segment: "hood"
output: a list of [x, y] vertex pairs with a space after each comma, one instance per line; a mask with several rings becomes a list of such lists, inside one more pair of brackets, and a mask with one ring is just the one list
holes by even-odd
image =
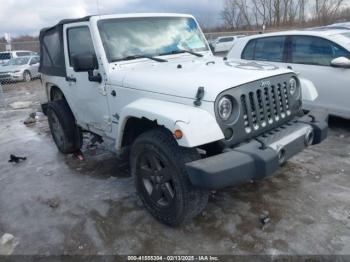
[[119, 67], [112, 67], [109, 80], [109, 84], [114, 85], [118, 85], [129, 88], [187, 98], [195, 99], [196, 94], [199, 87], [204, 87], [205, 93], [203, 100], [208, 101], [214, 101], [218, 95], [225, 90], [244, 84], [273, 76], [292, 72], [290, 70], [282, 69], [270, 64], [257, 63], [252, 61], [234, 60], [223, 61], [223, 58], [213, 57], [204, 57], [202, 58], [174, 60], [168, 62], [160, 63], [151, 61], [126, 64]]
[[21, 70], [27, 66], [25, 65], [9, 65], [7, 66], [0, 66], [0, 72], [11, 72]]

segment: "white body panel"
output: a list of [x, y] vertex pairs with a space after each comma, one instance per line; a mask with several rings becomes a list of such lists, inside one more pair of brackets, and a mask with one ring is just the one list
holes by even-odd
[[[64, 26], [64, 39], [65, 59], [67, 74], [67, 76], [76, 80], [77, 81], [66, 81], [66, 85], [70, 86], [67, 91], [69, 95], [68, 101], [79, 125], [98, 134], [103, 134], [111, 131], [111, 122], [108, 104], [107, 101], [107, 95], [105, 89], [105, 83], [92, 82], [88, 80], [88, 72], [75, 72], [69, 61], [67, 41], [67, 29], [78, 27], [88, 27], [92, 31], [88, 22], [69, 24]], [[99, 55], [99, 50], [96, 43], [93, 43], [98, 57]], [[104, 69], [101, 65], [99, 69], [101, 75], [103, 75]], [[92, 37], [93, 41], [94, 37]]]
[[[216, 100], [217, 95], [223, 91], [243, 84], [272, 76], [292, 72], [288, 70], [272, 68], [268, 65], [264, 65], [250, 62], [245, 62], [237, 60], [223, 62], [222, 58], [215, 57], [210, 55], [202, 58], [195, 58], [190, 55], [182, 55], [181, 57], [173, 58], [167, 58], [169, 63], [159, 63], [143, 59], [143, 61], [125, 62], [118, 65], [111, 66], [107, 84], [116, 84], [133, 89], [137, 89], [152, 92], [194, 99], [199, 86], [205, 87], [205, 94], [203, 100], [212, 102]], [[181, 69], [176, 68], [179, 64], [183, 65]]]
[[[350, 119], [350, 105], [348, 99], [350, 96], [350, 69], [342, 68], [338, 68], [330, 66], [323, 66], [307, 64], [285, 63], [270, 62], [283, 68], [290, 68], [299, 74], [301, 78], [309, 79], [316, 87], [318, 94], [317, 99], [312, 100], [308, 99], [307, 95], [310, 91], [303, 90], [304, 99], [303, 104], [305, 109], [326, 109], [330, 114]], [[241, 58], [245, 48], [249, 41], [254, 39], [277, 36], [312, 36], [330, 41], [340, 46], [344, 49], [350, 52], [350, 37], [345, 37], [340, 34], [345, 33], [349, 34], [348, 30], [323, 30], [319, 31], [315, 30], [295, 31], [291, 31], [258, 35], [239, 39], [227, 56], [231, 59]], [[305, 88], [303, 84], [303, 89]]]
[[180, 129], [184, 134], [182, 138], [178, 140], [178, 145], [186, 147], [194, 147], [223, 139], [224, 137], [220, 128], [217, 124], [215, 119], [210, 112], [207, 111], [200, 108], [195, 108], [192, 106], [171, 102], [145, 98], [141, 98], [129, 104], [122, 109], [120, 116], [117, 139], [117, 148], [121, 148], [121, 140], [125, 124], [130, 117], [134, 117], [141, 118], [145, 117], [152, 121], [157, 121], [157, 124], [165, 127], [173, 133], [175, 130]]

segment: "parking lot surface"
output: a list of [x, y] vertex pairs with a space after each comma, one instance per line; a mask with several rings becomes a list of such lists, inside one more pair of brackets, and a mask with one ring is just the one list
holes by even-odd
[[[306, 150], [283, 166], [273, 177], [220, 191], [212, 192], [208, 207], [204, 213], [189, 224], [179, 228], [169, 228], [159, 223], [148, 214], [138, 199], [127, 166], [115, 159], [114, 155], [105, 150], [103, 145], [92, 145], [86, 137], [83, 151], [84, 161], [72, 155], [64, 156], [58, 152], [52, 140], [45, 117], [38, 113], [34, 124], [24, 125], [23, 121], [32, 113], [38, 111], [43, 91], [38, 81], [3, 86], [8, 107], [0, 109], [0, 237], [7, 233], [14, 237], [4, 246], [0, 246], [0, 253], [42, 255], [83, 254], [214, 254], [218, 255], [237, 254], [303, 254], [350, 254], [350, 122], [332, 118], [329, 137], [323, 144]], [[20, 163], [8, 163], [11, 154], [28, 158]]]

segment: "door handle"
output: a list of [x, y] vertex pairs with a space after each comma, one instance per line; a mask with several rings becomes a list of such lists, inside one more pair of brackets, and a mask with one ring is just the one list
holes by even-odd
[[114, 98], [116, 96], [116, 92], [117, 91], [113, 90], [112, 89], [111, 94]]
[[287, 69], [293, 70], [293, 67], [291, 66], [287, 66]]
[[68, 82], [77, 82], [77, 79], [74, 77], [72, 77], [66, 76], [65, 80]]

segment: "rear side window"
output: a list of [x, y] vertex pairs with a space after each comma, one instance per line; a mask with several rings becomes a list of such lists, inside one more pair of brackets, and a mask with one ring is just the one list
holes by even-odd
[[319, 37], [305, 36], [293, 36], [291, 46], [291, 57], [292, 63], [300, 64], [304, 64], [326, 66], [330, 66], [333, 59], [344, 56], [345, 57], [349, 57], [349, 52], [344, 49], [338, 45], [328, 40]]
[[65, 60], [63, 44], [63, 25], [60, 24], [56, 26], [49, 29], [45, 29], [41, 30], [39, 40], [40, 38], [40, 66], [39, 71], [44, 74], [55, 76], [65, 77], [66, 75]]
[[62, 62], [62, 57], [63, 51], [62, 53], [61, 39], [58, 31], [53, 31], [43, 37], [43, 43], [44, 49], [42, 53], [43, 57], [42, 62], [44, 67], [51, 67], [56, 68], [61, 66], [64, 61], [64, 59]]
[[284, 49], [286, 38], [285, 36], [279, 36], [275, 37], [271, 37], [255, 39], [250, 41], [247, 45], [243, 52], [242, 57], [243, 59], [252, 60], [268, 61], [279, 62], [283, 62], [284, 53]]
[[83, 26], [83, 27], [70, 28], [67, 33], [68, 37], [68, 46], [69, 52], [70, 66], [72, 63], [72, 58], [74, 55], [83, 54], [95, 54], [95, 53], [91, 36], [89, 28], [87, 26]]
[[11, 54], [9, 53], [0, 53], [0, 60], [7, 60], [11, 59]]

